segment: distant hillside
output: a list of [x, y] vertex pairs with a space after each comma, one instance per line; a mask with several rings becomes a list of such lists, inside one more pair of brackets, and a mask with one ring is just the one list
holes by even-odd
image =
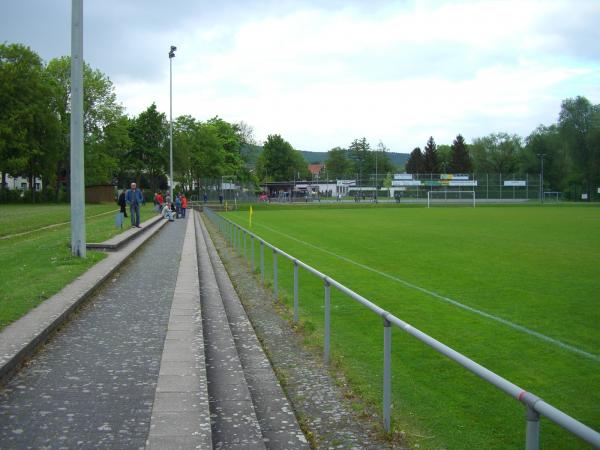
[[[242, 148], [242, 154], [247, 160], [249, 165], [253, 166], [255, 165], [259, 155], [262, 151], [262, 146], [249, 145]], [[316, 152], [300, 150], [307, 162], [312, 164], [317, 163], [324, 163], [327, 159], [327, 152]], [[410, 155], [405, 153], [387, 152], [387, 155], [396, 167], [403, 167], [408, 159]]]

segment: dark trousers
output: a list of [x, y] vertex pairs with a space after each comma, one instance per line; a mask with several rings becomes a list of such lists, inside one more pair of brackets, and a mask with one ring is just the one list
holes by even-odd
[[132, 226], [139, 226], [140, 222], [140, 216], [139, 205], [135, 205], [133, 203], [130, 207], [131, 221]]

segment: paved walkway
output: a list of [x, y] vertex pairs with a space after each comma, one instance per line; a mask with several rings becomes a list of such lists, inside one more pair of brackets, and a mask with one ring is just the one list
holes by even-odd
[[90, 301], [88, 305], [51, 340], [6, 386], [0, 393], [0, 446], [6, 448], [143, 448], [147, 439], [163, 347], [179, 264], [186, 222], [182, 220], [169, 224], [143, 247]]
[[222, 263], [198, 215], [190, 211], [190, 218], [168, 224], [108, 280], [89, 301], [0, 391], [0, 448], [112, 448], [183, 449], [195, 448], [309, 449], [307, 441], [263, 351]]

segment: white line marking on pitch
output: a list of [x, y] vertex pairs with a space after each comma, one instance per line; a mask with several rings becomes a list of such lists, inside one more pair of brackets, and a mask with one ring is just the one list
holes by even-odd
[[459, 302], [450, 298], [416, 285], [397, 277], [352, 260], [348, 258], [294, 237], [269, 227], [262, 224], [256, 224], [268, 230], [300, 243], [345, 261], [349, 263], [387, 278], [400, 283], [406, 286], [463, 309], [495, 321], [535, 337], [559, 347], [572, 352], [596, 361], [600, 361], [600, 355], [593, 354], [566, 343], [525, 327], [509, 321], [503, 318], [472, 307]]

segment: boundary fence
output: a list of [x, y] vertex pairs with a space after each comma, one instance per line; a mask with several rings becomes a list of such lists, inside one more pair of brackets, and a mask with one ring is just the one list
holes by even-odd
[[[545, 417], [596, 448], [600, 450], [600, 433], [561, 411], [534, 394], [525, 390], [407, 323], [327, 275], [269, 243], [255, 234], [235, 223], [217, 214], [209, 208], [204, 208], [205, 214], [215, 225], [234, 249], [251, 261], [251, 270], [255, 271], [255, 241], [259, 241], [261, 282], [265, 282], [265, 248], [271, 249], [273, 260], [273, 294], [278, 297], [278, 276], [277, 261], [278, 255], [293, 262], [294, 275], [293, 280], [293, 321], [298, 322], [299, 293], [298, 274], [300, 267], [323, 281], [324, 291], [324, 338], [323, 361], [328, 366], [330, 357], [331, 327], [331, 304], [330, 300], [332, 287], [364, 306], [383, 319], [384, 349], [383, 394], [382, 404], [384, 428], [390, 432], [391, 420], [391, 363], [392, 325], [399, 328], [494, 386], [523, 404], [526, 410], [526, 450], [538, 450], [540, 441], [540, 415]], [[249, 241], [250, 257], [247, 250]]]

